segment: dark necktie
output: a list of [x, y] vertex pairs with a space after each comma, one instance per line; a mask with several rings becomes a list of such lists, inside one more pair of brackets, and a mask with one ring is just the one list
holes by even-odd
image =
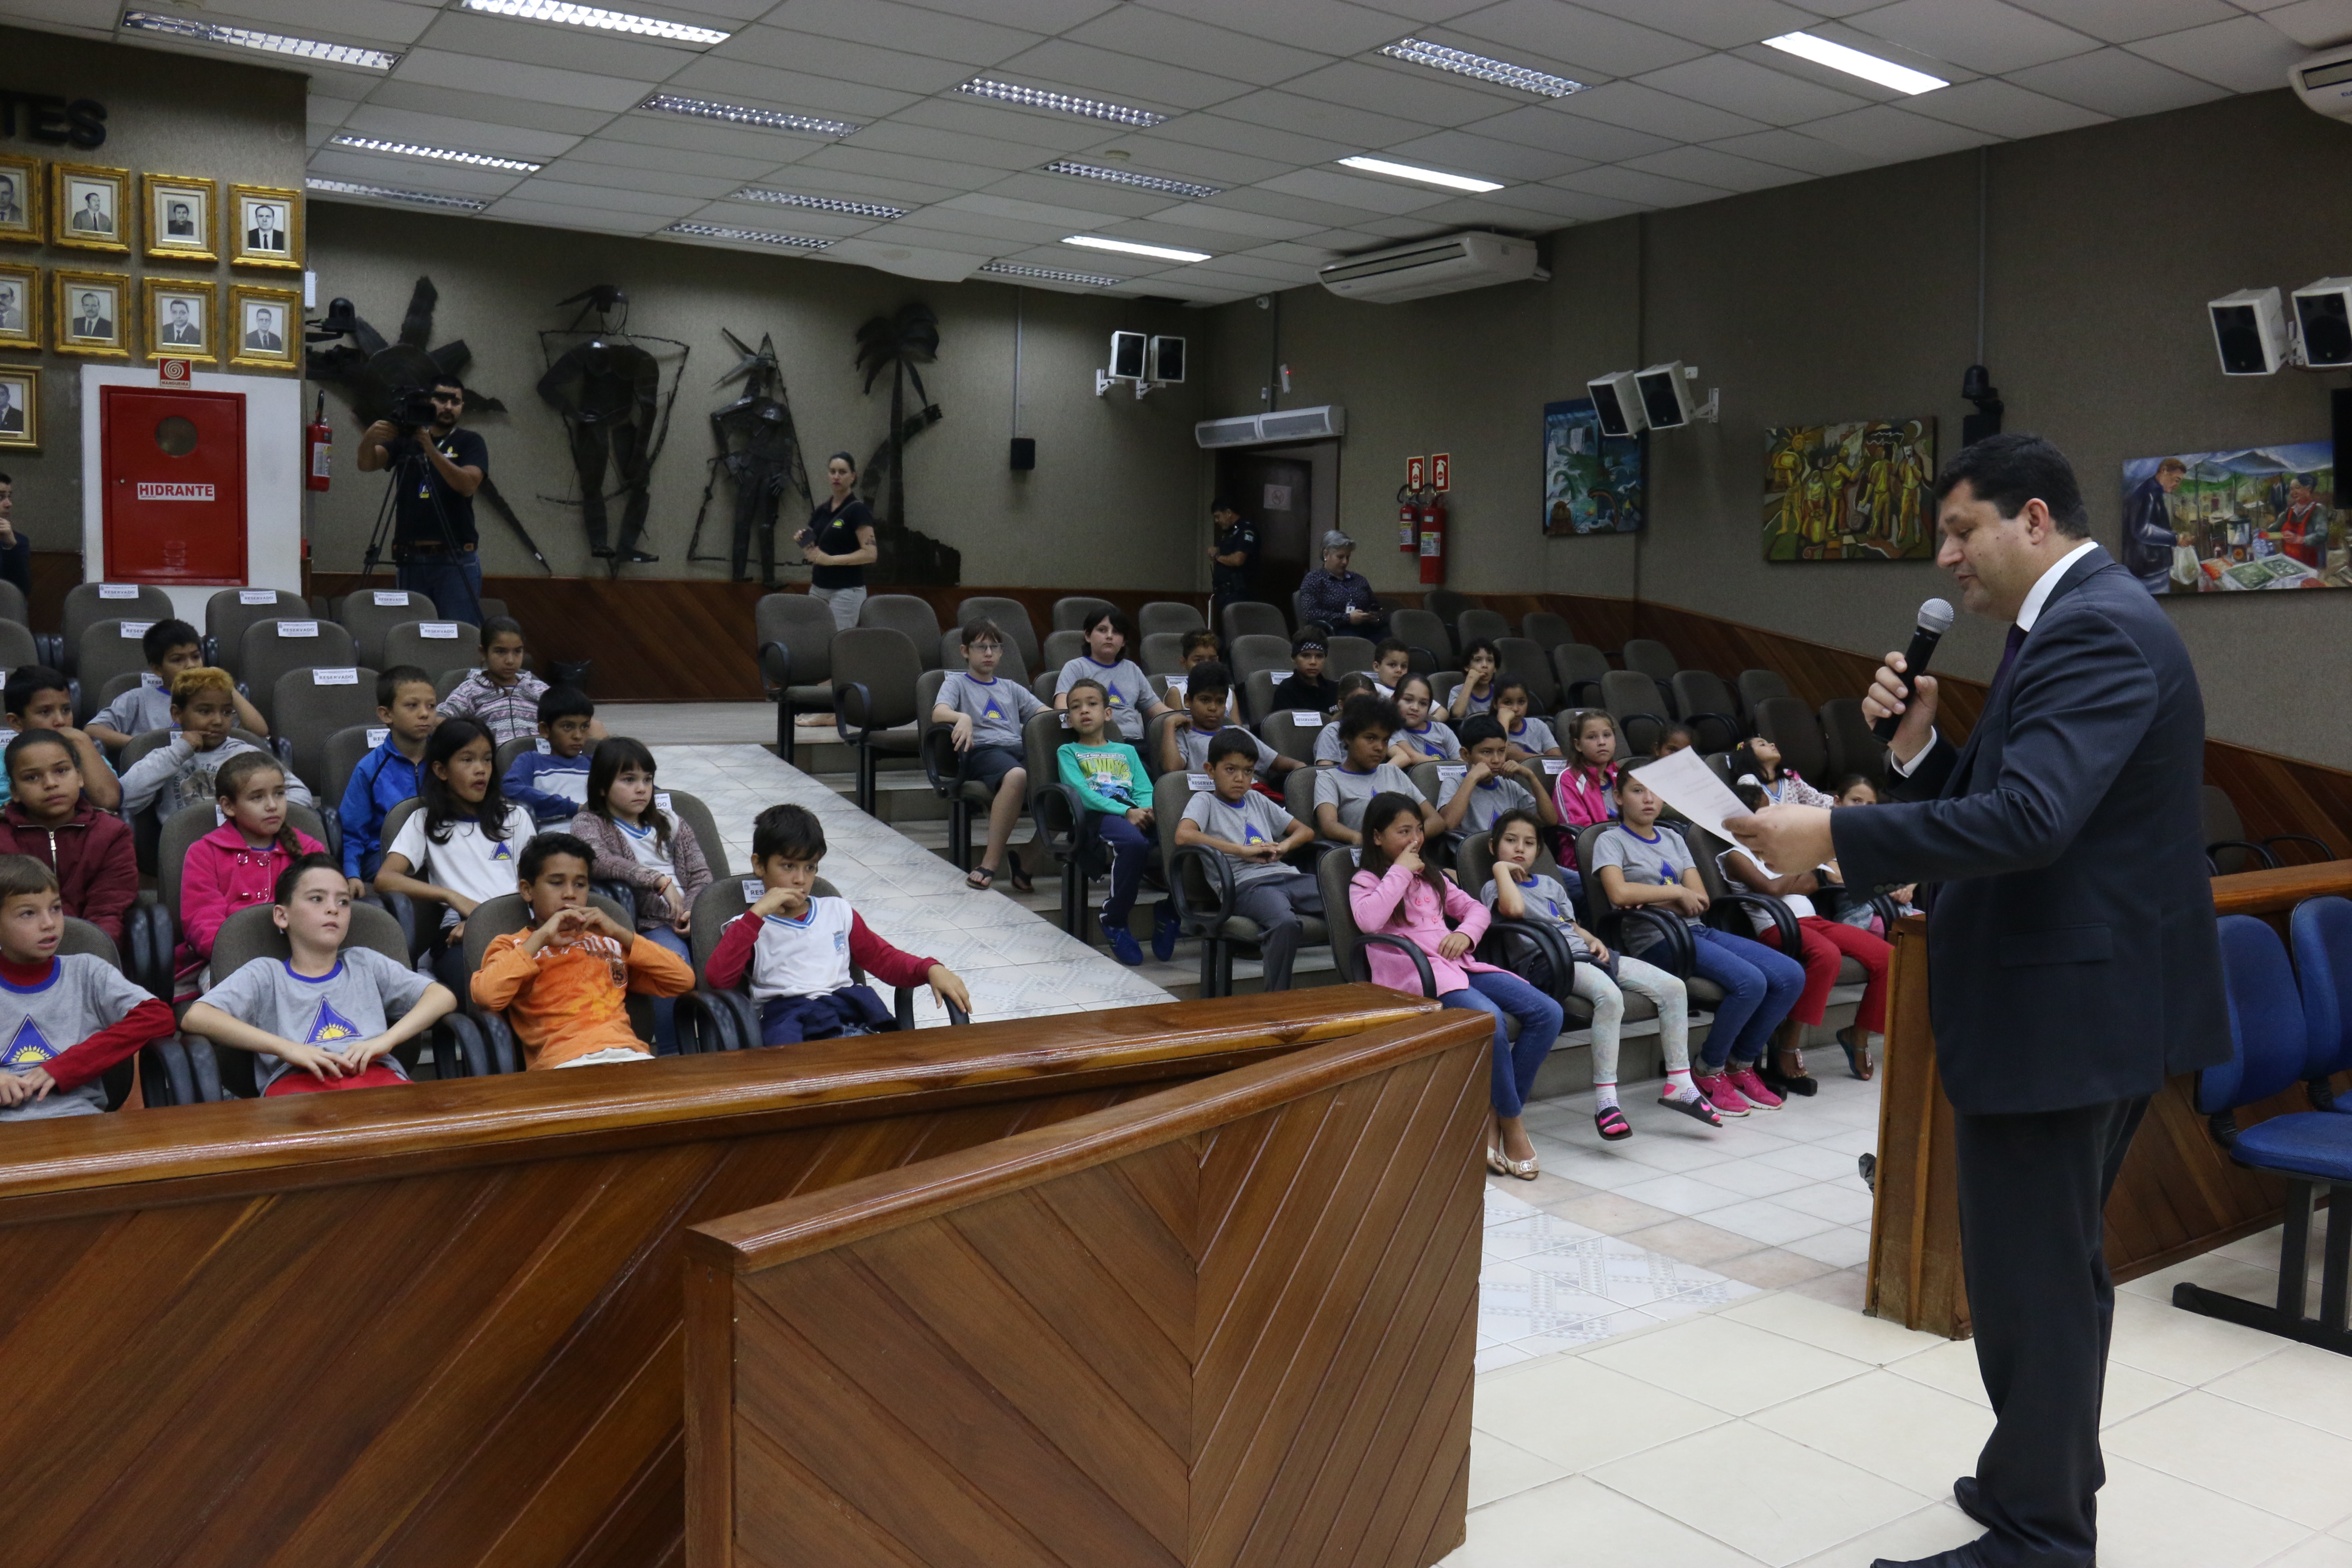
[[2004, 653], [1997, 668], [1996, 674], [1988, 693], [1988, 700], [2001, 689], [2002, 683], [2028, 634], [2023, 626], [2012, 624], [2007, 634]]

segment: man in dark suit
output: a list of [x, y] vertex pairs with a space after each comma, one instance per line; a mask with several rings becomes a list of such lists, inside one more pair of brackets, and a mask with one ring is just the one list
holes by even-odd
[[70, 226], [79, 232], [112, 234], [114, 226], [110, 214], [104, 209], [100, 193], [93, 191], [85, 195], [83, 207], [72, 216]]
[[16, 184], [14, 175], [0, 174], [0, 226], [21, 228], [26, 222], [26, 214], [18, 200]]
[[2104, 1203], [2147, 1102], [2168, 1077], [2226, 1060], [2230, 1041], [2199, 811], [2204, 732], [2201, 697], [2186, 647], [2147, 590], [2091, 540], [2075, 477], [2054, 446], [2013, 433], [1967, 447], [1939, 478], [1941, 563], [1958, 581], [1968, 610], [2010, 624], [2008, 646], [1979, 723], [1961, 748], [1936, 735], [1933, 677], [1905, 700], [1902, 656], [1889, 655], [1864, 703], [1871, 719], [1902, 713], [1891, 749], [1896, 804], [1868, 811], [1774, 806], [1727, 825], [1776, 869], [1837, 860], [1854, 887], [1933, 882], [1927, 934], [1937, 1062], [1955, 1116], [1964, 1261], [1977, 1352], [1997, 1427], [1955, 1497], [1987, 1534], [1921, 1563], [1941, 1568], [2090, 1568], [2095, 1549], [2095, 1494], [2104, 1479], [2097, 1428], [2114, 1294], [2103, 1258]]
[[13, 387], [5, 383], [0, 383], [0, 433], [23, 434], [24, 428], [24, 410], [16, 405]]
[[283, 340], [274, 330], [274, 312], [265, 307], [254, 312], [251, 329], [245, 335], [245, 346], [247, 351], [275, 353], [283, 352]]
[[264, 205], [255, 208], [255, 226], [247, 231], [247, 249], [261, 251], [283, 251], [287, 245], [285, 231], [278, 226], [278, 213], [274, 206]]
[[173, 346], [202, 346], [203, 333], [191, 318], [189, 303], [184, 300], [173, 300], [169, 304], [170, 319], [162, 330], [162, 342]]
[[85, 292], [79, 297], [80, 313], [74, 318], [69, 327], [69, 335], [77, 338], [111, 339], [115, 333], [111, 319], [100, 314], [100, 298], [96, 292]]

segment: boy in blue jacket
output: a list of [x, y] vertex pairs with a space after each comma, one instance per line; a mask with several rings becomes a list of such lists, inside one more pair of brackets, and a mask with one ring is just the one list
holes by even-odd
[[385, 740], [364, 756], [353, 773], [339, 807], [343, 868], [354, 899], [363, 897], [383, 854], [382, 831], [386, 817], [395, 806], [417, 794], [417, 773], [426, 741], [439, 720], [433, 678], [417, 666], [398, 666], [381, 673], [377, 681], [378, 718], [386, 728]]

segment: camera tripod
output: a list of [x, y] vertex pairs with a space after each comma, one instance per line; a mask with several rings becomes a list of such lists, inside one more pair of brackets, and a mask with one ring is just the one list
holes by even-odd
[[[416, 440], [416, 448], [395, 458], [390, 467], [386, 483], [364, 555], [360, 583], [366, 584], [378, 569], [384, 545], [394, 526], [398, 512], [397, 500], [402, 484], [415, 483], [429, 502], [440, 536], [440, 541], [457, 582], [464, 584], [471, 601], [469, 622], [478, 626], [483, 617], [479, 596], [461, 570], [464, 557], [440, 493], [433, 485], [431, 461], [424, 448], [425, 431], [421, 427], [402, 432]], [[453, 615], [456, 606], [436, 603], [436, 612]], [[402, 561], [397, 541], [394, 542], [395, 566]]]

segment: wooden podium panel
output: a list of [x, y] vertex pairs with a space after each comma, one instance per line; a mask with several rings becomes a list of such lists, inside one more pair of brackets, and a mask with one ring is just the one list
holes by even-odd
[[1200, 1568], [1252, 1565], [1425, 1568], [1462, 1543], [1465, 1530], [1491, 1032], [1481, 1016], [1447, 1014], [1386, 1026], [696, 1228], [688, 1234], [688, 1568], [806, 1563], [835, 1568]]
[[698, 1223], [1106, 1109], [1156, 1090], [1433, 1012], [1435, 1004], [1360, 986], [929, 1030], [779, 1049], [0, 1127], [0, 1346], [11, 1380], [0, 1460], [14, 1483], [0, 1536], [10, 1568], [640, 1568], [680, 1560], [684, 1518], [682, 1232]]

